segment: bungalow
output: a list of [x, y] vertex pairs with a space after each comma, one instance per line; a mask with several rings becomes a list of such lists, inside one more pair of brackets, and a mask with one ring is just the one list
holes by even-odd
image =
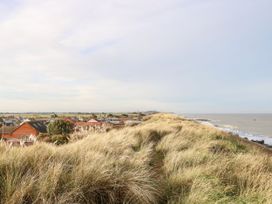
[[7, 140], [10, 139], [23, 139], [28, 138], [31, 136], [37, 137], [40, 133], [47, 133], [47, 128], [45, 124], [43, 122], [39, 121], [30, 121], [28, 122], [22, 123], [21, 125], [16, 128], [11, 132], [8, 134], [3, 135], [2, 137]]

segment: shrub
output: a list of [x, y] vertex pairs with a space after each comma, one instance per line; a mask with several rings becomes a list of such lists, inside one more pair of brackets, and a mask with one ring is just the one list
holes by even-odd
[[67, 135], [73, 132], [73, 129], [74, 127], [72, 123], [68, 121], [61, 120], [57, 120], [53, 122], [48, 125], [48, 133], [51, 135]]

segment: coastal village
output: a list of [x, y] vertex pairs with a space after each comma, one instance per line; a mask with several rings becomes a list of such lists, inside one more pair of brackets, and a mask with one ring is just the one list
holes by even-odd
[[50, 123], [54, 123], [56, 121], [64, 121], [70, 124], [73, 128], [72, 133], [79, 132], [83, 131], [104, 132], [108, 131], [112, 129], [118, 129], [122, 128], [126, 126], [133, 126], [141, 124], [144, 116], [154, 113], [152, 112], [146, 112], [144, 113], [138, 112], [136, 113], [122, 113], [116, 114], [110, 113], [106, 113], [78, 114], [63, 114], [59, 115], [54, 113], [50, 114], [44, 114], [39, 115], [33, 114], [3, 114], [0, 118], [0, 140], [5, 143], [11, 146], [28, 146], [33, 144], [38, 140], [39, 136], [46, 135], [48, 134], [48, 127]]

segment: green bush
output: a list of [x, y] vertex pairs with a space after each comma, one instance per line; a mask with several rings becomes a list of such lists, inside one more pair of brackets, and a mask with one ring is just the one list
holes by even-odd
[[60, 120], [55, 120], [55, 121], [49, 124], [48, 127], [48, 133], [51, 135], [67, 135], [73, 132], [73, 129], [74, 127], [72, 123], [68, 121]]

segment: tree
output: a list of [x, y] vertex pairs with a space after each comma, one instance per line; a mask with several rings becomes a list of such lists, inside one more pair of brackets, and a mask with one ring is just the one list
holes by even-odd
[[48, 133], [51, 135], [67, 135], [73, 132], [74, 125], [71, 122], [62, 120], [55, 120], [55, 121], [50, 123], [48, 126]]

